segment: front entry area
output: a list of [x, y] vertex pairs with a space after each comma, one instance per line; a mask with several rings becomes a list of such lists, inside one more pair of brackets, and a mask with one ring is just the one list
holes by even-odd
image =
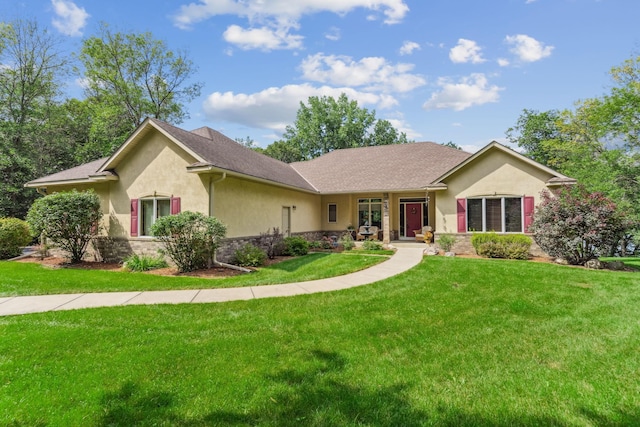
[[428, 207], [426, 199], [400, 199], [399, 207], [400, 219], [400, 239], [415, 239], [415, 230], [420, 230], [423, 225], [428, 225]]

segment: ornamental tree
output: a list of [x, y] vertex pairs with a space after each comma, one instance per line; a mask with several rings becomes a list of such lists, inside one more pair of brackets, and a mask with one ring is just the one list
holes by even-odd
[[580, 265], [609, 251], [615, 246], [625, 231], [632, 227], [631, 223], [617, 207], [615, 203], [601, 193], [595, 192], [588, 192], [582, 185], [571, 187], [563, 187], [554, 195], [545, 189], [541, 194], [542, 201], [536, 209], [530, 230], [533, 234], [535, 242], [546, 252], [552, 256], [566, 259], [569, 264]]
[[214, 217], [209, 217], [197, 212], [185, 211], [175, 215], [169, 215], [158, 218], [151, 228], [152, 235], [156, 237], [164, 246], [163, 252], [176, 264], [180, 272], [187, 272], [207, 267], [213, 258], [222, 238], [226, 235], [226, 226]]
[[34, 237], [45, 237], [65, 251], [69, 253], [70, 263], [77, 263], [81, 261], [92, 238], [98, 230], [97, 224], [102, 216], [99, 196], [92, 190], [80, 192], [75, 190], [68, 192], [61, 192], [52, 194], [36, 200], [30, 208], [26, 219]]

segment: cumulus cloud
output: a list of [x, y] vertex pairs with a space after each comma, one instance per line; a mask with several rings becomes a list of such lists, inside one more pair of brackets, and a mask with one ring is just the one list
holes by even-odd
[[224, 39], [228, 42], [235, 45], [244, 50], [259, 49], [267, 51], [281, 49], [298, 49], [302, 47], [303, 36], [290, 34], [286, 28], [274, 29], [265, 27], [257, 28], [244, 29], [236, 25], [230, 25], [223, 34]]
[[498, 58], [497, 62], [499, 66], [504, 67], [505, 67], [510, 65], [510, 61], [508, 59], [504, 58]]
[[224, 121], [236, 123], [255, 128], [271, 129], [279, 133], [284, 132], [286, 126], [294, 122], [300, 103], [306, 102], [310, 96], [330, 96], [337, 98], [344, 92], [349, 99], [358, 101], [359, 105], [364, 106], [368, 105], [383, 108], [397, 105], [397, 100], [388, 95], [362, 92], [346, 87], [330, 87], [326, 86], [318, 87], [308, 84], [288, 85], [281, 87], [273, 87], [251, 94], [227, 92], [215, 92], [208, 96], [203, 105], [204, 112], [208, 119], [215, 121]]
[[[180, 7], [177, 13], [173, 17], [173, 21], [176, 26], [183, 29], [188, 29], [197, 23], [218, 15], [234, 15], [248, 20], [252, 27], [244, 30], [236, 25], [229, 27], [225, 33], [225, 39], [231, 43], [238, 38], [243, 49], [257, 48], [262, 49], [271, 49], [275, 40], [279, 40], [277, 49], [297, 49], [301, 47], [302, 37], [288, 34], [290, 29], [299, 27], [299, 21], [302, 16], [323, 12], [328, 12], [343, 15], [357, 8], [363, 8], [382, 13], [385, 17], [384, 22], [388, 24], [395, 24], [400, 22], [405, 16], [409, 9], [403, 0], [332, 0], [325, 1], [309, 0], [199, 0]], [[255, 40], [259, 34], [265, 34], [269, 39], [268, 43], [261, 44]], [[337, 36], [330, 33], [327, 37], [332, 40]]]
[[481, 63], [485, 61], [481, 53], [481, 49], [475, 41], [462, 38], [460, 38], [457, 45], [450, 50], [449, 57], [452, 62], [457, 63], [466, 63], [470, 62], [474, 64]]
[[517, 56], [520, 61], [527, 62], [533, 62], [538, 61], [546, 57], [550, 56], [554, 47], [552, 46], [545, 46], [545, 44], [529, 36], [521, 34], [511, 36], [506, 36], [505, 41], [508, 45], [511, 45], [510, 51]]
[[499, 92], [504, 89], [494, 85], [489, 85], [488, 81], [485, 75], [481, 73], [474, 73], [469, 76], [461, 78], [457, 83], [447, 78], [443, 78], [439, 79], [438, 84], [441, 88], [441, 90], [432, 94], [431, 98], [423, 104], [423, 108], [427, 110], [442, 109], [452, 109], [455, 111], [461, 111], [470, 107], [492, 102], [497, 102], [499, 98]]
[[90, 15], [86, 11], [85, 9], [77, 6], [73, 1], [65, 0], [50, 0], [56, 17], [52, 18], [52, 23], [55, 28], [62, 33], [69, 36], [82, 36], [82, 30], [85, 26]]
[[360, 87], [368, 91], [391, 92], [408, 92], [427, 83], [421, 75], [410, 73], [415, 65], [405, 63], [391, 64], [383, 57], [366, 57], [357, 61], [348, 56], [328, 55], [320, 53], [305, 58], [301, 64], [302, 78], [306, 80], [327, 84]]
[[401, 47], [399, 51], [400, 55], [410, 55], [416, 50], [420, 50], [421, 46], [417, 43], [412, 41], [405, 41]]

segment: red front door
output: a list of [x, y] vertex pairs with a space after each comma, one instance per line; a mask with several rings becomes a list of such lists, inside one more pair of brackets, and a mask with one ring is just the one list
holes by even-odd
[[422, 226], [422, 203], [407, 203], [405, 206], [405, 216], [406, 232], [405, 230], [406, 237], [415, 237], [414, 230], [420, 230]]

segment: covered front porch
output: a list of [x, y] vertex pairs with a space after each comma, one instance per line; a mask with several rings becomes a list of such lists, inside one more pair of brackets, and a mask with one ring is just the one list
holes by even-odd
[[359, 229], [366, 226], [375, 231], [370, 237], [387, 244], [395, 241], [402, 242], [416, 241], [415, 233], [425, 226], [430, 226], [435, 230], [435, 208], [436, 196], [435, 192], [383, 192], [377, 193], [372, 192], [360, 194], [345, 194], [323, 195], [321, 202], [323, 209], [322, 221], [324, 229], [331, 232], [337, 232], [353, 229], [357, 237]]

